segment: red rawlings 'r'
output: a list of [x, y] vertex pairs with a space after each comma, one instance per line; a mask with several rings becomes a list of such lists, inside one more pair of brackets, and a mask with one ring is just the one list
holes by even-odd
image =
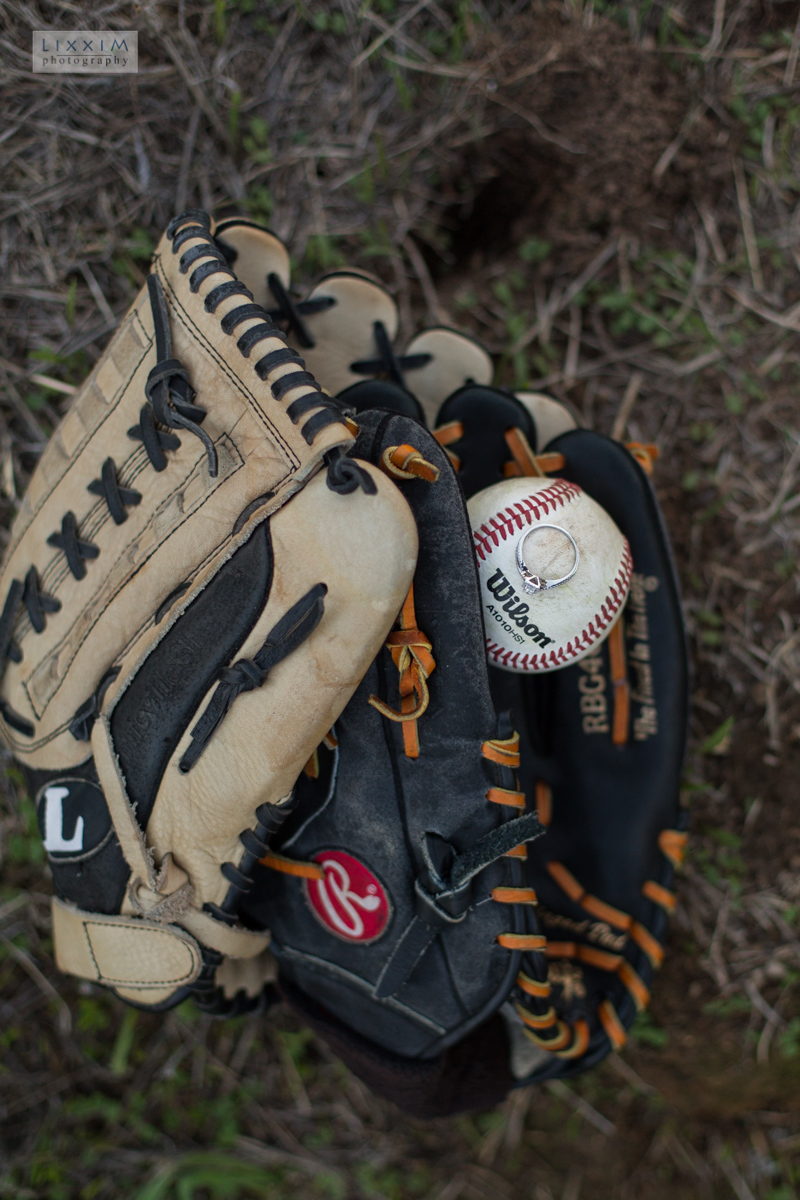
[[377, 878], [363, 863], [348, 853], [338, 850], [326, 850], [317, 853], [311, 860], [323, 867], [324, 876], [321, 880], [306, 880], [308, 899], [317, 918], [328, 930], [341, 939], [353, 942], [372, 942], [382, 935], [391, 914], [391, 908], [386, 891]]

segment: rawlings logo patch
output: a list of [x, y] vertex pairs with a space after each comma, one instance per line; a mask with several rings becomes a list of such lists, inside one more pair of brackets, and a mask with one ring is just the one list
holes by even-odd
[[384, 887], [365, 865], [351, 855], [339, 850], [325, 850], [315, 855], [312, 861], [321, 865], [325, 873], [322, 880], [306, 880], [308, 900], [316, 917], [332, 933], [343, 940], [364, 943], [375, 941], [384, 932], [391, 913], [391, 907]]

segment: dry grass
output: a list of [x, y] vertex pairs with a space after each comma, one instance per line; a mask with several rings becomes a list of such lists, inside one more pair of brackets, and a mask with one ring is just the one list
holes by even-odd
[[[669, 955], [652, 1007], [623, 1055], [573, 1085], [519, 1092], [498, 1111], [425, 1126], [376, 1101], [281, 1009], [271, 1019], [213, 1023], [183, 1008], [161, 1020], [127, 1011], [100, 991], [59, 978], [52, 964], [45, 879], [32, 808], [12, 767], [0, 822], [3, 880], [0, 890], [0, 1196], [54, 1198], [291, 1195], [482, 1200], [725, 1197], [789, 1200], [800, 1190], [800, 1016], [800, 817], [797, 813], [800, 651], [797, 621], [800, 441], [796, 398], [800, 323], [800, 28], [796, 3], [722, 0], [685, 6], [447, 0], [321, 3], [40, 4], [0, 1], [2, 68], [0, 287], [5, 336], [0, 361], [0, 480], [6, 524], [51, 429], [143, 279], [154, 238], [171, 215], [188, 204], [265, 219], [289, 244], [301, 289], [321, 270], [348, 260], [378, 272], [397, 294], [406, 338], [420, 321], [450, 320], [480, 336], [497, 357], [499, 381], [551, 389], [601, 430], [659, 444], [658, 486], [676, 543], [694, 654], [692, 749], [685, 777], [694, 833]], [[31, 76], [29, 29], [98, 26], [140, 29], [140, 75], [121, 79]]]

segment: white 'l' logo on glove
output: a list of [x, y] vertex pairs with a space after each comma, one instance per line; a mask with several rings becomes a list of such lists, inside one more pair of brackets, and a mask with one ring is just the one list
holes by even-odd
[[45, 826], [44, 847], [49, 852], [62, 852], [79, 851], [83, 849], [84, 816], [78, 816], [73, 837], [67, 841], [63, 835], [63, 800], [69, 796], [69, 789], [62, 786], [51, 786], [44, 791], [45, 815]]

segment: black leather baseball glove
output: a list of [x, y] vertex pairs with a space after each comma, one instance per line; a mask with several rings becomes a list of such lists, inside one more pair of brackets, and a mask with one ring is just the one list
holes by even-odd
[[681, 606], [668, 537], [646, 470], [652, 460], [646, 447], [625, 447], [593, 431], [577, 429], [552, 439], [539, 459], [530, 450], [538, 443], [532, 414], [513, 397], [490, 388], [464, 387], [449, 398], [439, 412], [439, 434], [457, 460], [468, 496], [514, 474], [552, 473], [578, 485], [607, 510], [630, 544], [634, 567], [626, 609], [596, 652], [561, 670], [527, 675], [489, 668], [494, 703], [511, 711], [521, 739], [521, 787], [534, 801], [547, 835], [531, 846], [525, 873], [538, 898], [537, 916], [547, 940], [548, 986], [552, 1007], [547, 1025], [523, 1003], [509, 1021], [512, 1073], [518, 1083], [578, 1073], [598, 1063], [612, 1048], [621, 1048], [637, 1012], [647, 1005], [654, 973], [662, 961], [668, 914], [674, 906], [671, 880], [684, 851], [686, 815], [679, 805], [679, 785], [686, 735], [688, 674]]
[[[529, 844], [542, 830], [518, 786], [519, 740], [506, 714], [497, 715], [490, 697], [474, 555], [463, 494], [446, 454], [418, 422], [386, 411], [361, 412], [356, 454], [396, 477], [418, 523], [420, 552], [414, 581], [396, 627], [332, 731], [329, 748], [322, 747], [297, 786], [297, 814], [288, 818], [243, 903], [250, 922], [270, 928], [282, 991], [375, 1088], [411, 1108], [431, 1103], [432, 1082], [449, 1050], [485, 1024], [512, 995], [546, 1020], [546, 962], [534, 912], [535, 896], [524, 875]], [[466, 1103], [482, 1103], [481, 1081]]]

